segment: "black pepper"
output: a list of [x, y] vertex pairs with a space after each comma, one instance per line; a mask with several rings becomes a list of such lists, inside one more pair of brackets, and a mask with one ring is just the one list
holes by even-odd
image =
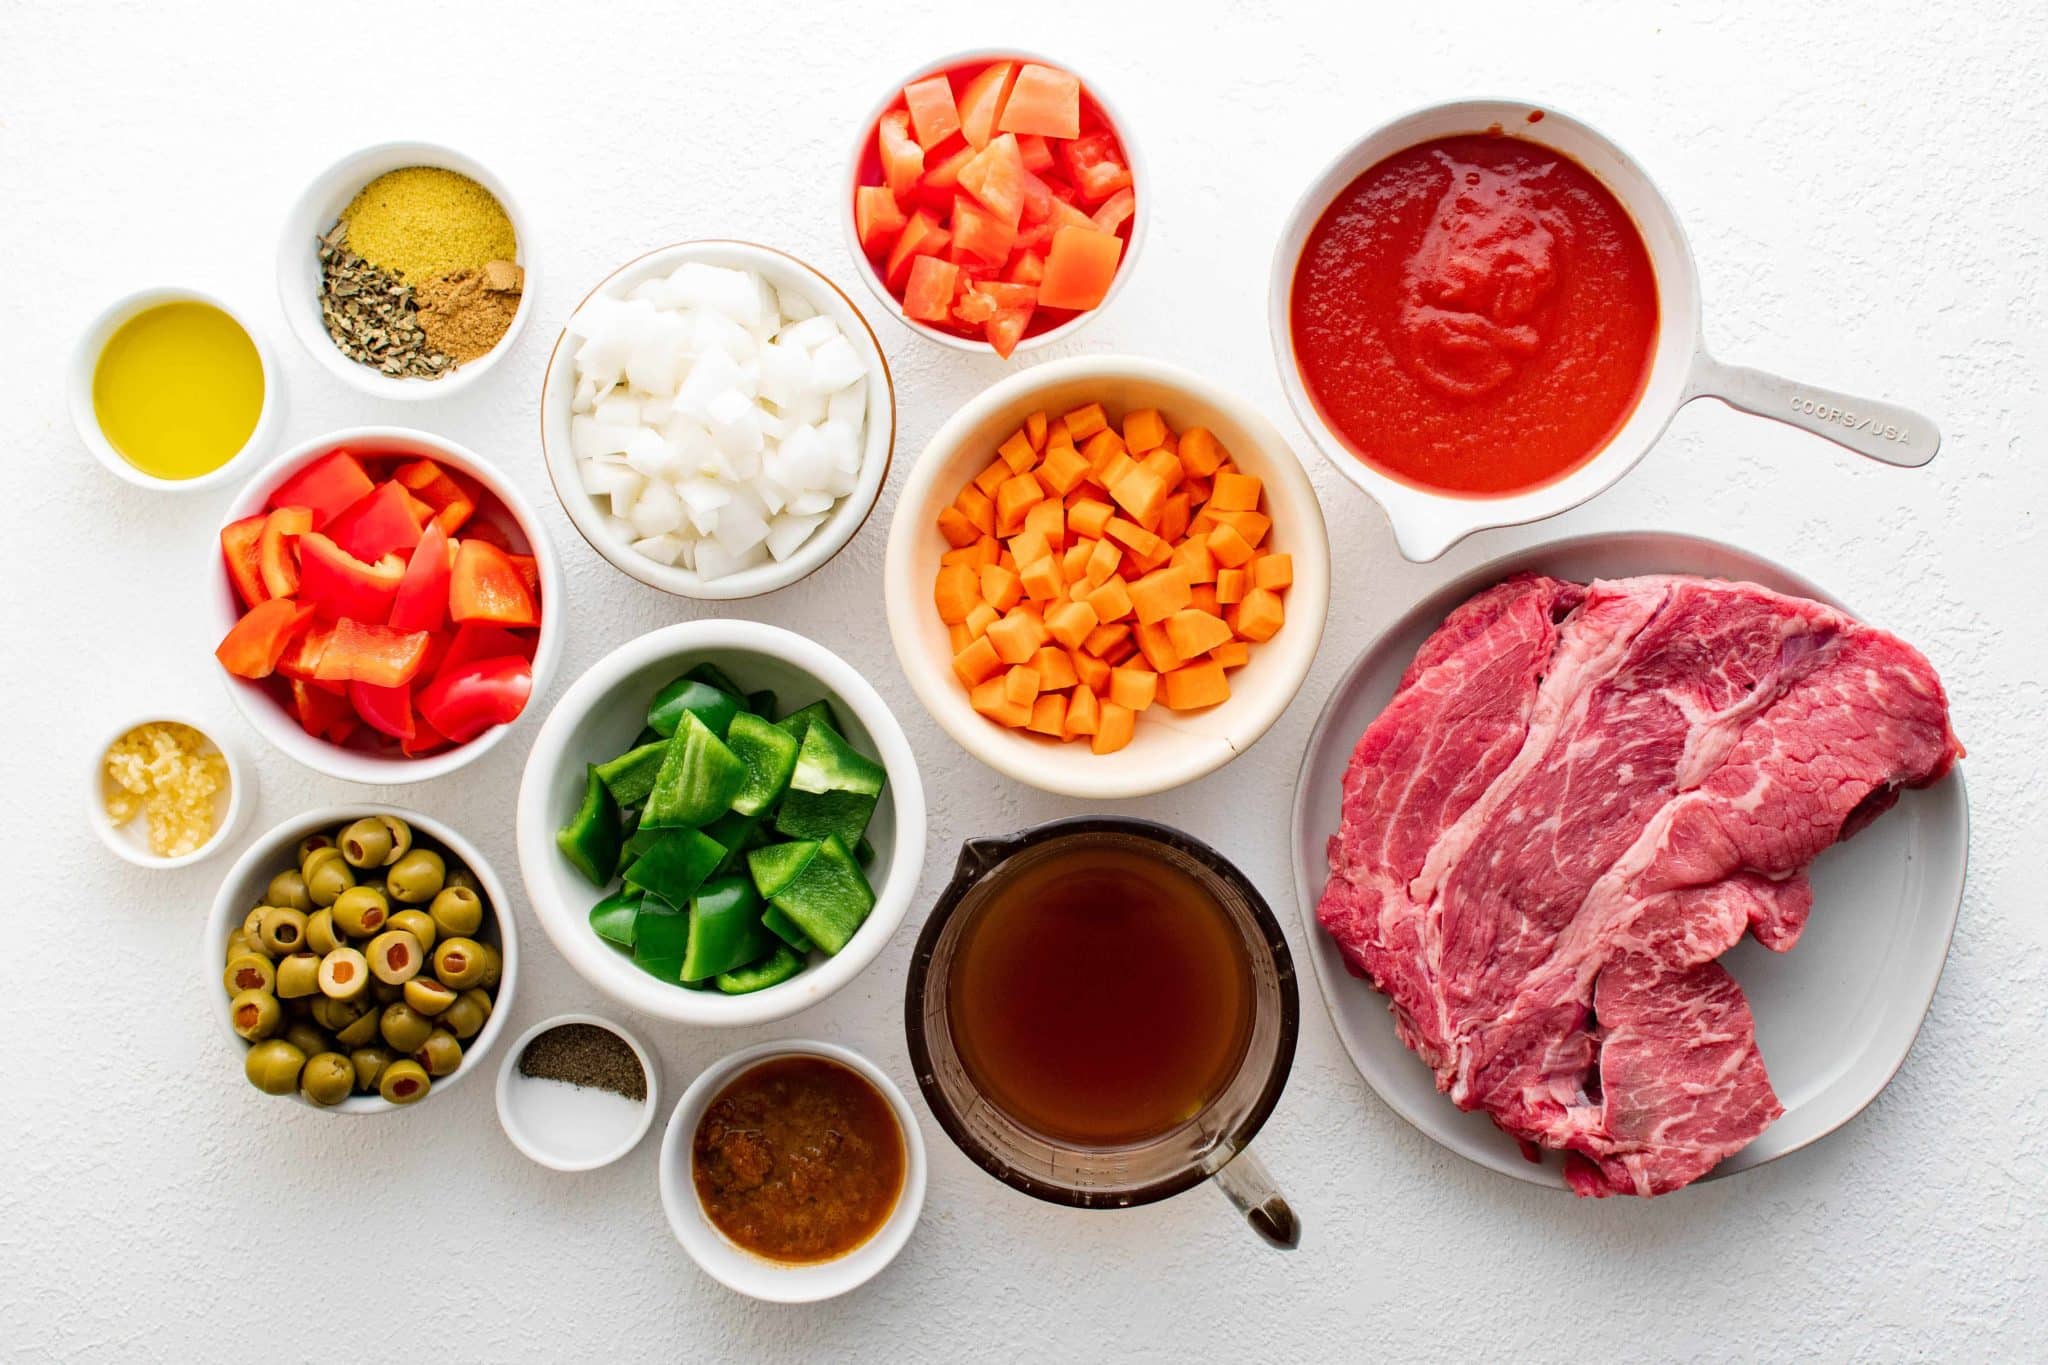
[[519, 1073], [530, 1078], [564, 1081], [577, 1086], [607, 1090], [639, 1103], [647, 1097], [645, 1073], [632, 1047], [611, 1030], [585, 1023], [572, 1023], [556, 1026], [532, 1040], [520, 1054]]

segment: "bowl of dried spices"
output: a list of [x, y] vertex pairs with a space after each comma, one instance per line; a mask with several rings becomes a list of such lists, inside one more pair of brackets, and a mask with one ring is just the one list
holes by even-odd
[[277, 262], [279, 294], [292, 331], [318, 363], [349, 385], [376, 397], [410, 400], [450, 396], [474, 383], [514, 344], [529, 315], [534, 286], [526, 221], [502, 182], [478, 162], [451, 148], [423, 142], [392, 142], [369, 147], [340, 160], [313, 181], [285, 221]]
[[621, 1025], [593, 1014], [569, 1013], [542, 1020], [522, 1034], [500, 1064], [496, 1093], [497, 1113], [507, 1137], [518, 1150], [540, 1165], [566, 1172], [592, 1170], [612, 1163], [635, 1148], [651, 1127], [658, 1100], [658, 1065], [649, 1050]]

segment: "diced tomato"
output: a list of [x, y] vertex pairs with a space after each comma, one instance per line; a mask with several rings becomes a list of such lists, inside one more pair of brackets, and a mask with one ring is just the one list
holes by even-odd
[[949, 79], [943, 72], [912, 83], [904, 88], [904, 96], [910, 123], [920, 147], [929, 150], [960, 129], [960, 119]]
[[1027, 250], [1014, 254], [1002, 277], [1007, 282], [1038, 285], [1044, 278], [1044, 257], [1036, 251]]
[[316, 677], [318, 664], [333, 633], [333, 625], [316, 619], [310, 622], [296, 636], [277, 662], [276, 672], [296, 680], [310, 681]]
[[437, 522], [429, 522], [425, 528], [403, 574], [390, 611], [389, 622], [394, 628], [407, 631], [439, 631], [446, 622], [453, 557], [449, 540]]
[[319, 529], [373, 489], [374, 484], [358, 458], [345, 451], [337, 450], [311, 463], [287, 480], [269, 499], [268, 507], [302, 506], [311, 510], [314, 529]]
[[267, 594], [273, 597], [294, 595], [298, 590], [300, 578], [295, 556], [298, 538], [313, 528], [314, 514], [309, 508], [293, 505], [278, 508], [268, 515], [258, 543], [258, 566]]
[[257, 548], [268, 515], [260, 513], [234, 521], [220, 532], [223, 557], [232, 586], [244, 607], [250, 607], [272, 596], [262, 579]]
[[1055, 165], [1054, 153], [1047, 139], [1039, 134], [1020, 135], [1018, 139], [1021, 158], [1026, 169], [1034, 173], [1043, 173]]
[[1133, 191], [1127, 187], [1111, 195], [1092, 215], [1092, 220], [1096, 228], [1103, 232], [1115, 234], [1135, 215], [1135, 197]]
[[913, 260], [919, 255], [940, 255], [947, 251], [952, 235], [941, 228], [930, 214], [921, 209], [911, 214], [888, 259], [884, 276], [887, 286], [898, 293], [906, 286]]
[[[1026, 174], [1015, 136], [1005, 133], [993, 139], [960, 170], [958, 183], [995, 217], [1013, 228], [1019, 221], [1025, 194], [1023, 178]], [[959, 236], [956, 218], [956, 243]]]
[[431, 460], [422, 458], [402, 464], [394, 473], [393, 477], [434, 510], [434, 517], [447, 535], [454, 536], [473, 515], [478, 504], [478, 495], [473, 482]]
[[415, 500], [404, 487], [394, 480], [387, 480], [327, 524], [323, 533], [357, 559], [372, 562], [390, 552], [409, 552], [419, 543], [422, 524], [411, 509]]
[[456, 744], [466, 743], [493, 726], [508, 723], [518, 717], [531, 694], [533, 682], [531, 666], [527, 659], [516, 655], [473, 660], [455, 666], [445, 664], [418, 694], [417, 705], [422, 718]]
[[985, 146], [994, 138], [1003, 109], [1017, 76], [1017, 64], [1009, 61], [994, 62], [970, 79], [959, 97], [958, 106], [962, 132], [967, 141], [977, 149]]
[[425, 660], [429, 638], [426, 632], [403, 632], [382, 624], [368, 624], [345, 618], [338, 622], [315, 671], [316, 680], [367, 683], [382, 687], [398, 687], [417, 677]]
[[270, 676], [295, 635], [313, 616], [313, 608], [286, 597], [275, 597], [255, 605], [237, 621], [216, 649], [216, 657], [229, 672], [243, 678], [258, 679]]
[[324, 535], [314, 531], [299, 538], [301, 597], [328, 620], [347, 618], [360, 622], [386, 623], [406, 568], [396, 556], [387, 556], [371, 565], [354, 558]]
[[1063, 227], [1055, 231], [1038, 296], [1043, 306], [1065, 309], [1091, 309], [1100, 304], [1108, 292], [1115, 275], [1122, 248], [1121, 238], [1089, 228]]
[[950, 258], [956, 261], [973, 260], [998, 268], [1006, 261], [1017, 237], [1016, 226], [984, 210], [964, 196], [955, 200]]
[[390, 687], [379, 686], [352, 680], [348, 685], [348, 702], [362, 721], [381, 733], [404, 742], [412, 740], [414, 733], [414, 713], [412, 705], [412, 690], [409, 683]]
[[915, 259], [903, 297], [903, 308], [906, 317], [926, 322], [943, 323], [948, 319], [953, 299], [960, 287], [961, 273], [957, 265], [929, 256], [921, 256]]
[[1002, 132], [1070, 139], [1080, 136], [1080, 80], [1071, 73], [1036, 63], [1024, 63], [1019, 70], [998, 117], [996, 127]]
[[913, 198], [924, 169], [924, 152], [909, 132], [909, 113], [897, 109], [883, 115], [878, 126], [878, 143], [886, 183], [899, 204], [908, 204]]
[[1047, 220], [1052, 216], [1059, 201], [1054, 198], [1050, 188], [1045, 181], [1027, 169], [1022, 174], [1020, 185], [1022, 198], [1019, 225], [1033, 225]]
[[1059, 151], [1083, 201], [1092, 204], [1099, 203], [1117, 191], [1132, 186], [1132, 178], [1114, 134], [1102, 132], [1064, 143]]
[[863, 248], [871, 258], [880, 258], [885, 256], [900, 234], [907, 220], [893, 193], [883, 186], [862, 186], [855, 192], [855, 215], [857, 234]]
[[1038, 300], [1038, 288], [1027, 284], [988, 281], [975, 284], [972, 290], [990, 299], [994, 310], [984, 323], [986, 338], [1000, 357], [1008, 358], [1027, 329]]
[[943, 209], [950, 209], [952, 193], [957, 187], [961, 170], [977, 156], [978, 150], [962, 141], [955, 145], [950, 143], [933, 152], [939, 159], [934, 162], [931, 155], [927, 157], [928, 167], [923, 178], [922, 190], [936, 192], [939, 197], [938, 206]]
[[346, 743], [358, 728], [357, 716], [345, 697], [308, 682], [295, 679], [290, 684], [293, 712], [301, 727], [314, 736], [338, 745]]
[[504, 551], [475, 538], [462, 540], [456, 556], [449, 592], [450, 617], [459, 623], [484, 622], [507, 626], [537, 626], [540, 620], [536, 603], [521, 574]]
[[479, 659], [516, 655], [531, 661], [537, 652], [537, 639], [532, 635], [487, 624], [470, 623], [458, 627], [443, 656], [436, 665], [435, 672], [448, 670]]

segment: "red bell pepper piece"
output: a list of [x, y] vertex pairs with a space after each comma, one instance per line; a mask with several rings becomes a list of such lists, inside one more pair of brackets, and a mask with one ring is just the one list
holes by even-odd
[[294, 636], [313, 616], [313, 608], [287, 598], [272, 598], [253, 607], [237, 621], [216, 649], [216, 657], [229, 672], [244, 678], [257, 679], [270, 676]]
[[512, 548], [512, 541], [503, 528], [493, 521], [487, 519], [479, 518], [469, 522], [465, 539], [473, 539], [493, 546], [509, 553]]
[[522, 657], [531, 662], [537, 651], [537, 636], [486, 624], [477, 623], [459, 625], [436, 668], [436, 672], [449, 670], [479, 659], [512, 656]]
[[405, 570], [390, 613], [389, 622], [394, 628], [407, 631], [439, 631], [446, 621], [453, 556], [449, 540], [437, 521], [425, 525]]
[[258, 546], [267, 516], [261, 513], [235, 521], [221, 530], [220, 537], [224, 561], [235, 592], [244, 607], [252, 607], [272, 596], [264, 584], [258, 560]]
[[269, 507], [301, 506], [309, 509], [313, 517], [313, 529], [319, 529], [374, 489], [374, 484], [358, 459], [347, 452], [338, 450], [313, 462], [288, 479], [269, 499]]
[[405, 565], [393, 555], [369, 565], [348, 554], [325, 535], [314, 531], [299, 538], [301, 599], [314, 605], [323, 618], [381, 624], [387, 621], [404, 575]]
[[516, 656], [472, 660], [455, 667], [444, 665], [418, 696], [417, 706], [425, 720], [455, 744], [465, 743], [493, 726], [510, 722], [518, 717], [531, 694], [533, 682], [531, 665], [525, 658]]
[[292, 596], [298, 592], [299, 574], [294, 551], [298, 538], [312, 529], [313, 515], [310, 509], [295, 505], [278, 508], [270, 513], [262, 530], [258, 546], [258, 567], [268, 595], [273, 597]]
[[482, 621], [505, 626], [536, 626], [540, 622], [538, 607], [519, 570], [505, 551], [471, 536], [461, 542], [455, 561], [450, 588], [450, 616], [459, 623]]
[[316, 677], [319, 661], [333, 635], [333, 626], [316, 618], [297, 634], [277, 662], [276, 671], [289, 678], [302, 681], [311, 681]]
[[373, 562], [389, 552], [411, 552], [418, 545], [423, 522], [412, 511], [412, 496], [396, 481], [386, 481], [333, 519], [322, 531], [351, 555], [366, 562]]
[[384, 687], [352, 680], [348, 685], [348, 700], [357, 715], [372, 728], [403, 743], [411, 740], [415, 731], [410, 683], [391, 687]]
[[393, 475], [396, 480], [434, 510], [434, 519], [447, 535], [453, 536], [470, 519], [477, 507], [477, 496], [450, 471], [430, 459], [418, 459], [400, 466]]
[[429, 724], [415, 709], [412, 717], [413, 733], [411, 737], [400, 742], [401, 752], [409, 757], [421, 756], [447, 746], [449, 741]]
[[429, 636], [426, 632], [401, 632], [382, 624], [368, 624], [345, 618], [338, 621], [315, 670], [315, 677], [321, 681], [364, 682], [383, 687], [396, 687], [410, 682], [419, 673], [426, 656]]
[[508, 554], [507, 556], [538, 605], [540, 599], [540, 575], [536, 556], [528, 554]]
[[312, 735], [338, 745], [346, 743], [358, 727], [357, 717], [344, 698], [319, 686], [295, 679], [291, 682], [292, 708], [302, 728]]

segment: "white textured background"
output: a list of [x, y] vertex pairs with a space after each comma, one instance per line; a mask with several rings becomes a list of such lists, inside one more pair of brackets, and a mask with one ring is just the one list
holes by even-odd
[[[0, 574], [5, 844], [13, 871], [0, 966], [0, 1357], [647, 1359], [1452, 1356], [1487, 1359], [2034, 1356], [2044, 1351], [2048, 1208], [2048, 919], [2043, 916], [2043, 422], [2048, 10], [1859, 0], [1741, 10], [1721, 4], [1206, 5], [932, 5], [190, 5], [0, 0]], [[470, 444], [546, 500], [534, 411], [544, 358], [572, 301], [616, 262], [688, 236], [744, 235], [798, 252], [858, 292], [834, 215], [851, 124], [889, 81], [940, 52], [1008, 40], [1064, 55], [1109, 87], [1153, 166], [1152, 236], [1134, 280], [1076, 347], [1157, 354], [1240, 387], [1296, 439], [1322, 493], [1341, 571], [1321, 660], [1294, 707], [1247, 758], [1142, 809], [1229, 851], [1264, 887], [1301, 945], [1282, 844], [1298, 751], [1335, 675], [1376, 628], [1433, 583], [1515, 543], [1606, 526], [1708, 530], [1799, 568], [1926, 649], [1951, 687], [1976, 807], [1970, 894], [1933, 1013], [1899, 1079], [1843, 1132], [1763, 1170], [1654, 1202], [1582, 1203], [1472, 1168], [1411, 1132], [1358, 1081], [1308, 978], [1294, 1079], [1258, 1146], [1307, 1222], [1298, 1254], [1265, 1251], [1209, 1191], [1120, 1215], [1063, 1212], [1010, 1192], [970, 1166], [927, 1119], [933, 1173], [924, 1223], [898, 1264], [859, 1293], [811, 1309], [760, 1306], [716, 1287], [673, 1244], [656, 1199], [653, 1141], [606, 1172], [562, 1177], [527, 1164], [500, 1135], [483, 1078], [419, 1112], [344, 1122], [253, 1093], [218, 1036], [216, 983], [195, 979], [195, 939], [226, 858], [170, 875], [140, 874], [102, 852], [79, 814], [92, 736], [125, 715], [178, 705], [235, 728], [195, 603], [226, 493], [172, 500], [114, 482], [77, 443], [62, 408], [61, 362], [77, 330], [116, 293], [172, 280], [216, 290], [259, 318], [287, 369], [289, 442], [358, 422], [415, 421]], [[1656, 176], [1693, 235], [1718, 354], [1925, 409], [1948, 438], [1934, 467], [1901, 473], [1706, 403], [1686, 410], [1644, 465], [1596, 504], [1543, 527], [1477, 537], [1431, 568], [1398, 563], [1378, 512], [1310, 452], [1282, 401], [1263, 327], [1271, 239], [1306, 180], [1351, 137], [1407, 106], [1468, 94], [1509, 94], [1573, 111], [1614, 135]], [[519, 350], [476, 390], [437, 405], [380, 407], [317, 372], [278, 318], [271, 277], [280, 215], [311, 174], [357, 145], [407, 135], [452, 141], [496, 168], [525, 204], [544, 283]], [[1072, 812], [1072, 803], [1007, 787], [965, 757], [917, 710], [889, 649], [876, 592], [891, 485], [879, 517], [823, 574], [736, 610], [812, 634], [868, 671], [910, 730], [934, 809], [926, 895], [943, 882], [959, 840]], [[923, 900], [883, 959], [834, 1000], [773, 1030], [731, 1035], [648, 1025], [671, 1097], [702, 1064], [755, 1038], [802, 1033], [851, 1043], [907, 1082], [900, 992]], [[548, 505], [574, 618], [560, 683], [636, 632], [702, 612], [610, 570]], [[897, 478], [944, 416], [1006, 367], [937, 350], [877, 316], [900, 396]], [[459, 824], [515, 883], [510, 811], [531, 722], [482, 762], [442, 783], [388, 793]], [[600, 1000], [558, 960], [525, 907], [518, 1024]], [[365, 796], [265, 753], [254, 831], [309, 805]]]

